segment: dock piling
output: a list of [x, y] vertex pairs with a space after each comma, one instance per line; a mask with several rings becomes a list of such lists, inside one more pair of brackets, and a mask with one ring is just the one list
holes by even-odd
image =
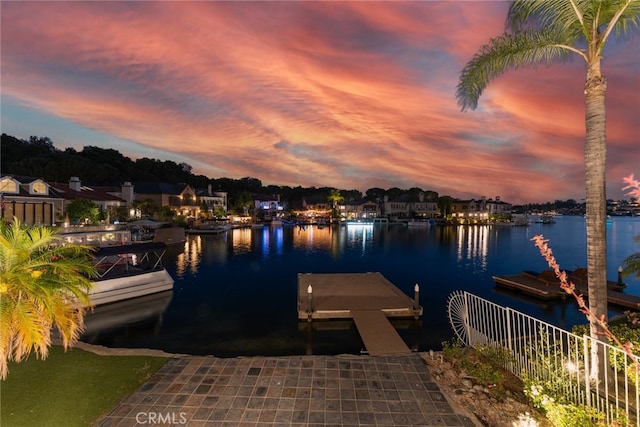
[[413, 308], [415, 315], [414, 313], [414, 318], [417, 319], [419, 318], [419, 314], [420, 308], [419, 300], [420, 288], [418, 284], [416, 283], [414, 287], [414, 303]]
[[619, 266], [618, 269], [617, 284], [620, 288], [624, 287], [624, 284], [622, 278], [622, 273], [623, 271], [622, 266]]

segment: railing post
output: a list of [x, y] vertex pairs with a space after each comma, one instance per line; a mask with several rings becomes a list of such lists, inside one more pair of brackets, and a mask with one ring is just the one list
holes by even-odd
[[588, 337], [585, 335], [582, 336], [583, 344], [584, 372], [584, 377], [585, 391], [586, 405], [591, 407], [590, 377], [591, 368], [590, 357], [590, 352], [588, 342]]
[[[507, 331], [507, 346], [510, 355], [514, 356], [513, 346], [512, 339], [513, 341], [512, 326], [512, 321], [511, 310], [508, 306], [505, 309], [506, 322], [505, 320]], [[504, 364], [512, 364], [511, 360], [506, 360]]]

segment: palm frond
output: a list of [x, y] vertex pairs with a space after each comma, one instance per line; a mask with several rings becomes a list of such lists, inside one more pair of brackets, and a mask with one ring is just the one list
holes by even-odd
[[63, 245], [56, 231], [47, 227], [27, 227], [15, 219], [12, 224], [0, 223], [0, 324], [2, 331], [0, 342], [0, 378], [6, 378], [8, 360], [20, 361], [34, 351], [41, 358], [46, 358], [50, 344], [52, 327], [58, 328], [65, 348], [77, 341], [84, 326], [85, 306], [91, 304], [88, 295], [92, 285], [91, 279], [98, 275], [92, 261], [91, 247], [71, 244]]
[[515, 34], [505, 34], [492, 40], [480, 49], [462, 71], [456, 94], [456, 98], [463, 111], [468, 108], [476, 109], [479, 98], [488, 84], [490, 82], [508, 70], [526, 66], [543, 64], [549, 66], [554, 60], [567, 58], [572, 51], [564, 39], [560, 39], [557, 34], [546, 30], [538, 31], [531, 29]]

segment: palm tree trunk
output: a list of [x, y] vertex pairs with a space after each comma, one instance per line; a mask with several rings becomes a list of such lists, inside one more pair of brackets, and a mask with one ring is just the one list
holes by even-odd
[[[606, 319], [607, 315], [607, 290], [606, 261], [607, 257], [606, 236], [606, 198], [605, 187], [606, 177], [605, 173], [606, 157], [606, 111], [605, 104], [606, 82], [600, 71], [600, 57], [594, 59], [588, 64], [587, 77], [585, 88], [586, 115], [585, 170], [586, 196], [587, 267], [588, 271], [588, 296], [589, 308], [595, 317]], [[591, 338], [603, 340], [605, 336], [599, 331], [596, 323], [591, 319]]]

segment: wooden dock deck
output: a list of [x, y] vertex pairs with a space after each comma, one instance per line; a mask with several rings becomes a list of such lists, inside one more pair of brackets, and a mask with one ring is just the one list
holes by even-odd
[[[547, 300], [566, 298], [568, 294], [560, 288], [558, 283], [546, 281], [527, 273], [520, 273], [520, 274], [497, 276], [493, 276], [493, 279], [497, 285], [519, 291], [523, 293]], [[607, 299], [609, 303], [617, 306], [640, 310], [640, 297], [619, 291], [607, 289]], [[576, 289], [577, 293], [588, 297], [588, 289], [586, 285], [576, 285]]]
[[387, 318], [417, 318], [422, 315], [422, 307], [413, 299], [406, 295], [379, 273], [317, 274], [300, 273], [298, 277], [298, 319], [306, 321], [340, 319], [353, 319], [368, 352], [373, 355], [405, 354], [411, 352]]
[[523, 273], [522, 274], [518, 274], [498, 276], [493, 276], [493, 279], [497, 285], [516, 290], [539, 298], [545, 300], [549, 300], [566, 298], [567, 294], [559, 287], [545, 282], [527, 274]]

